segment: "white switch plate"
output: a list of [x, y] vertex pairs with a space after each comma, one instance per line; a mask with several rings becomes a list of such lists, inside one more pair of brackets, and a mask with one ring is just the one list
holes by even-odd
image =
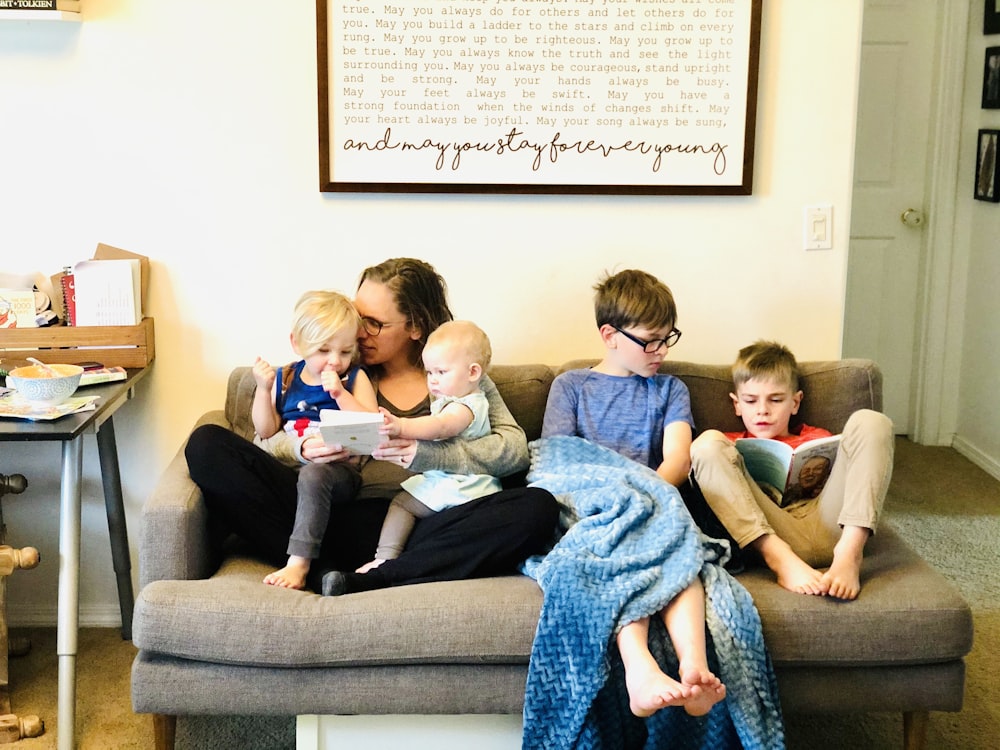
[[815, 205], [804, 207], [803, 230], [803, 242], [805, 250], [832, 249], [832, 205]]

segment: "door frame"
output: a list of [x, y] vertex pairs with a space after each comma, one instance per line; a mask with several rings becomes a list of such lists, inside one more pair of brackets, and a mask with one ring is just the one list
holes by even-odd
[[[928, 168], [923, 210], [928, 219], [921, 244], [915, 338], [913, 391], [910, 406], [910, 438], [919, 444], [951, 446], [957, 426], [959, 370], [946, 364], [961, 361], [965, 278], [952, 278], [966, 265], [964, 259], [968, 251], [957, 231], [956, 215], [959, 196], [958, 173], [970, 7], [970, 0], [943, 0], [937, 4], [938, 11], [934, 74], [931, 93], [931, 119], [928, 142]], [[860, 95], [860, 64], [858, 90]]]
[[962, 261], [968, 251], [955, 223], [960, 192], [958, 180], [970, 8], [970, 0], [943, 0], [938, 7], [935, 78], [933, 82], [928, 174], [925, 249], [918, 292], [918, 314], [915, 359], [916, 366], [912, 412], [912, 439], [919, 444], [951, 445], [956, 431], [960, 368], [947, 366], [961, 361], [964, 308], [962, 302], [967, 279], [954, 273], [968, 265]]

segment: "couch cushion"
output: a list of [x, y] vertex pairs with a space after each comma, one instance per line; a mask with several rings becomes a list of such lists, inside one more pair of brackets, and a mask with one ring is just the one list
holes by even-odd
[[270, 570], [266, 565], [244, 558], [230, 558], [212, 578], [199, 581], [156, 581], [143, 588], [137, 600], [133, 622], [133, 641], [138, 648], [190, 659], [253, 666], [344, 666], [425, 663], [527, 663], [541, 605], [541, 592], [532, 580], [522, 576], [409, 585], [339, 597], [328, 597], [263, 585], [262, 578]]
[[973, 630], [971, 610], [955, 587], [914, 552], [884, 521], [878, 532], [868, 543], [862, 570], [862, 589], [858, 600], [845, 602], [830, 598], [796, 594], [777, 586], [770, 571], [755, 567], [737, 576], [753, 597], [762, 621], [765, 640], [776, 665], [806, 666], [904, 665], [941, 662], [962, 658], [971, 650]]
[[489, 370], [489, 374], [515, 419], [524, 430], [529, 441], [536, 439], [541, 435], [542, 420], [550, 386], [554, 376], [554, 370], [546, 365], [493, 365]]
[[[182, 658], [248, 666], [344, 666], [426, 664], [528, 663], [542, 596], [535, 582], [520, 576], [414, 585], [333, 598], [265, 586], [260, 582], [268, 566], [243, 558], [231, 558], [212, 579], [201, 581], [160, 581], [146, 586], [139, 595], [132, 627], [137, 648]], [[754, 597], [773, 662], [780, 666], [906, 665], [943, 662], [963, 657], [972, 646], [972, 612], [954, 587], [922, 560], [886, 525], [870, 543], [863, 571], [864, 585], [860, 598], [852, 603], [795, 594], [778, 587], [767, 570], [753, 569], [737, 576]]]

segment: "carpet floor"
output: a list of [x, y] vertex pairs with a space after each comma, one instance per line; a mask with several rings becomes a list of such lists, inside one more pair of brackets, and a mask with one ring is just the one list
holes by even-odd
[[[967, 683], [964, 709], [957, 713], [931, 713], [928, 730], [928, 749], [987, 750], [997, 747], [1000, 736], [1000, 681], [995, 677], [993, 656], [1000, 651], [1000, 556], [996, 542], [1000, 535], [1000, 483], [949, 448], [918, 446], [902, 438], [897, 443], [895, 470], [886, 506], [886, 518], [923, 557], [957, 585], [972, 607], [975, 627], [974, 647], [967, 660]], [[80, 631], [78, 663], [77, 747], [81, 750], [109, 750], [153, 747], [151, 717], [132, 713], [129, 698], [129, 669], [136, 650], [115, 629], [89, 628]], [[12, 637], [27, 637], [33, 646], [27, 655], [10, 659], [11, 704], [18, 715], [36, 714], [45, 722], [45, 734], [10, 745], [18, 750], [45, 750], [56, 747], [57, 683], [56, 633], [54, 628], [11, 629]], [[790, 750], [843, 750], [847, 748], [894, 750], [902, 746], [902, 718], [896, 714], [865, 714], [857, 715], [786, 715], [787, 745]], [[182, 717], [178, 723], [177, 750], [282, 750], [295, 747], [294, 720], [269, 717]]]

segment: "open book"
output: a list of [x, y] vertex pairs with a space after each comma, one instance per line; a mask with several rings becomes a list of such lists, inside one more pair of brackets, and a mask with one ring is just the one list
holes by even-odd
[[762, 438], [738, 438], [735, 445], [743, 458], [748, 471], [758, 484], [773, 487], [779, 506], [783, 507], [798, 500], [816, 497], [827, 481], [838, 451], [841, 435], [834, 435], [807, 441], [794, 449], [785, 443], [778, 440]]
[[387, 438], [378, 432], [384, 421], [381, 413], [376, 413], [323, 409], [320, 413], [319, 429], [326, 445], [339, 445], [354, 454], [368, 455]]

